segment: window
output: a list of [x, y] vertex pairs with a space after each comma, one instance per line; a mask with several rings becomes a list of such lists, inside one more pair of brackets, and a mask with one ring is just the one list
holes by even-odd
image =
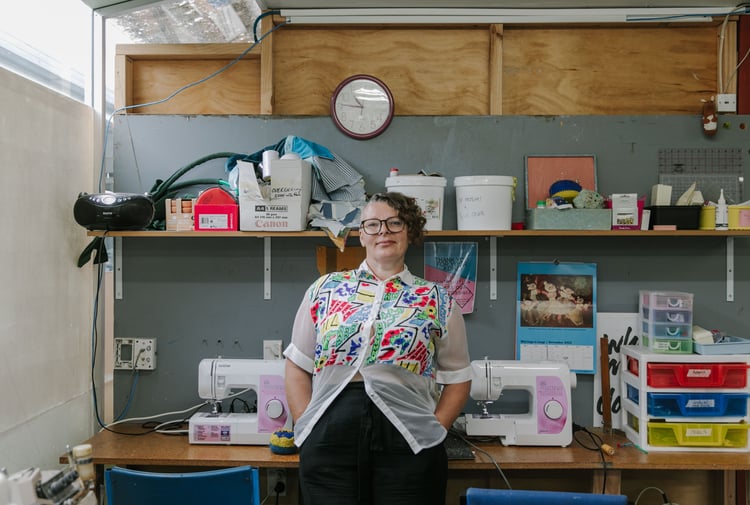
[[44, 0], [37, 2], [17, 2], [0, 17], [0, 66], [84, 103], [88, 93], [91, 60], [91, 10], [80, 0]]

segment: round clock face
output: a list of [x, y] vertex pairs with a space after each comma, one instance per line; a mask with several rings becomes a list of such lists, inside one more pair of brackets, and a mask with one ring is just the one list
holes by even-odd
[[362, 140], [372, 138], [382, 133], [388, 126], [392, 119], [394, 111], [394, 102], [392, 94], [386, 85], [377, 78], [367, 75], [354, 75], [341, 82], [333, 93], [331, 100], [331, 117], [338, 128], [347, 135], [353, 138]]

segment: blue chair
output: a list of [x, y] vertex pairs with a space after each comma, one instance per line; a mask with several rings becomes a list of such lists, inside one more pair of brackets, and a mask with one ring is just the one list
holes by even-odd
[[613, 495], [582, 493], [549, 491], [504, 490], [496, 489], [468, 488], [466, 495], [466, 505], [627, 505], [627, 497], [623, 495]]
[[260, 505], [259, 476], [258, 468], [243, 466], [215, 470], [185, 473], [167, 473], [149, 472], [113, 467], [105, 470], [105, 482], [107, 505], [175, 505], [219, 503], [223, 505]]

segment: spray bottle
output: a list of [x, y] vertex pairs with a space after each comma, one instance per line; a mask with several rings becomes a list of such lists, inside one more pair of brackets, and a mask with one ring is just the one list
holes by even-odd
[[715, 218], [715, 230], [728, 230], [728, 210], [727, 205], [724, 194], [723, 189], [721, 190], [716, 209]]

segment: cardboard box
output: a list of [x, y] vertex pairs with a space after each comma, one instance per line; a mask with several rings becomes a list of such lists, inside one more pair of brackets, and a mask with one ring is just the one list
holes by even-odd
[[307, 228], [309, 206], [311, 197], [312, 167], [310, 163], [300, 159], [285, 159], [272, 160], [270, 170], [270, 183], [262, 185], [257, 181], [253, 163], [238, 160], [239, 180], [240, 231], [301, 231]]
[[187, 231], [194, 230], [194, 217], [193, 210], [197, 199], [186, 199], [179, 198], [175, 199], [165, 199], [165, 227], [167, 231]]
[[234, 204], [196, 204], [194, 207], [194, 222], [196, 231], [237, 231], [238, 227], [238, 205]]

